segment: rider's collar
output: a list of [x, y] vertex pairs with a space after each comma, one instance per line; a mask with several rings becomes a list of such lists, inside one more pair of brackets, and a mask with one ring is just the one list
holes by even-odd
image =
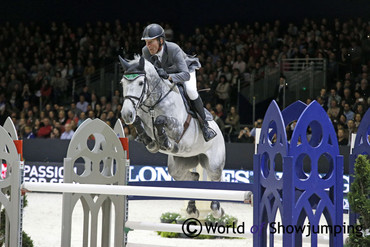
[[164, 51], [164, 47], [162, 46], [160, 51], [156, 54], [154, 55], [157, 56], [159, 61], [162, 62], [163, 53]]
[[128, 73], [124, 73], [123, 77], [128, 80], [131, 81], [135, 80], [136, 79], [141, 76], [145, 76], [145, 73], [141, 72], [130, 72]]

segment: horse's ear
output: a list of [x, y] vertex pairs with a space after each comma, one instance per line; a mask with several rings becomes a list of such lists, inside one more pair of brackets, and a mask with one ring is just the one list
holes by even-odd
[[144, 71], [145, 61], [145, 59], [142, 55], [139, 62], [139, 69], [138, 67], [139, 71]]
[[125, 60], [119, 55], [118, 58], [119, 56], [119, 60], [124, 71], [126, 71], [129, 67], [130, 66], [128, 62]]

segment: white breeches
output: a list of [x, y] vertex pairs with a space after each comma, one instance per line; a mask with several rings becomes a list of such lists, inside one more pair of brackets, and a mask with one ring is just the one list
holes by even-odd
[[186, 88], [186, 92], [190, 100], [194, 100], [198, 98], [199, 96], [197, 90], [196, 73], [195, 71], [190, 73], [190, 80], [185, 82], [184, 83]]

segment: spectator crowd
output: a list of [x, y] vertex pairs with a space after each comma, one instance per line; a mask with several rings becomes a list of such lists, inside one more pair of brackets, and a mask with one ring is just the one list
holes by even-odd
[[[251, 78], [263, 78], [268, 68], [277, 68], [284, 74], [283, 58], [325, 58], [327, 65], [327, 88], [322, 88], [320, 95], [313, 99], [301, 99], [308, 103], [316, 99], [327, 112], [333, 123], [338, 134], [338, 142], [342, 145], [347, 145], [351, 134], [355, 132], [370, 103], [369, 75], [370, 57], [370, 22], [361, 18], [344, 20], [337, 19], [329, 20], [325, 19], [315, 20], [303, 19], [301, 23], [291, 23], [283, 24], [278, 20], [272, 23], [264, 23], [242, 24], [237, 22], [226, 25], [213, 25], [195, 28], [192, 34], [175, 33], [169, 24], [161, 23], [165, 30], [167, 39], [176, 42], [188, 54], [197, 55], [203, 67], [197, 71], [198, 90], [211, 89], [207, 92], [201, 94], [204, 102], [225, 135], [226, 141], [239, 142], [254, 142], [254, 129], [262, 124], [262, 119], [257, 120], [252, 126], [241, 126], [237, 109], [244, 106], [237, 106], [238, 90], [250, 83]], [[118, 89], [110, 96], [100, 94], [89, 86], [90, 77], [106, 66], [115, 62], [118, 54], [132, 59], [134, 53], [140, 53], [143, 44], [140, 39], [145, 23], [125, 23], [117, 20], [113, 23], [98, 21], [94, 24], [89, 22], [82, 27], [53, 22], [45, 27], [33, 22], [16, 24], [5, 22], [0, 25], [0, 125], [10, 115], [21, 138], [50, 138], [71, 139], [76, 128], [87, 118], [100, 118], [112, 127], [119, 118], [122, 105], [122, 94]], [[73, 82], [78, 79], [84, 81], [84, 85], [73, 96]], [[132, 140], [136, 137], [134, 128], [125, 125], [125, 132]], [[294, 130], [294, 122], [286, 128], [288, 134]]]

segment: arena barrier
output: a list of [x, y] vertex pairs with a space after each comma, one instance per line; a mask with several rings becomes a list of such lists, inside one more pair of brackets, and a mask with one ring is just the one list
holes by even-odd
[[[0, 158], [8, 165], [6, 175], [0, 182], [1, 191], [0, 202], [5, 209], [7, 221], [5, 246], [20, 246], [21, 240], [20, 236], [22, 216], [21, 191], [63, 192], [62, 237], [62, 247], [71, 246], [71, 229], [73, 208], [80, 199], [84, 212], [83, 246], [98, 246], [97, 239], [98, 213], [102, 208], [102, 229], [101, 246], [126, 246], [127, 242], [125, 228], [153, 230], [165, 229], [170, 231], [169, 226], [152, 223], [127, 221], [128, 208], [126, 195], [170, 197], [177, 197], [193, 199], [207, 199], [241, 201], [245, 199], [246, 191], [252, 190], [254, 194], [254, 225], [260, 225], [275, 221], [277, 212], [280, 211], [283, 225], [301, 225], [307, 217], [312, 225], [318, 224], [322, 214], [330, 225], [343, 224], [342, 190], [343, 160], [339, 155], [337, 141], [334, 129], [324, 110], [314, 101], [308, 106], [298, 101], [281, 112], [276, 103], [272, 102], [266, 114], [262, 128], [258, 151], [254, 158], [254, 169], [255, 179], [252, 187], [248, 186], [243, 190], [210, 189], [211, 185], [207, 189], [127, 186], [127, 170], [129, 163], [125, 140], [117, 137], [123, 137], [122, 124], [118, 121], [114, 131], [101, 120], [87, 120], [79, 127], [70, 143], [64, 163], [64, 184], [22, 183], [22, 156], [21, 148], [17, 149], [11, 137], [11, 132], [15, 130], [13, 125], [10, 131], [0, 127]], [[253, 235], [254, 246], [267, 246], [267, 237], [273, 242], [275, 236], [264, 229], [263, 233]], [[299, 246], [302, 241], [302, 234], [284, 234], [283, 239], [283, 246]], [[316, 163], [319, 158], [326, 158], [331, 165], [325, 176], [319, 176]], [[368, 136], [370, 117], [368, 110], [361, 124], [366, 130], [358, 143], [363, 144]], [[330, 235], [330, 246], [343, 246], [343, 234]], [[283, 177], [279, 180], [275, 175], [275, 163], [278, 158], [283, 160]], [[286, 137], [285, 127], [294, 120], [298, 120], [290, 141]], [[84, 163], [85, 169], [82, 175], [77, 175], [73, 168], [76, 163]], [[318, 235], [313, 234], [311, 238], [311, 246], [317, 246]], [[311, 169], [306, 171], [302, 164], [308, 159]], [[111, 216], [114, 212], [114, 229], [111, 229]], [[312, 134], [307, 140], [307, 130], [310, 126]], [[357, 145], [368, 151], [369, 146]], [[115, 239], [109, 238], [112, 232]], [[215, 183], [218, 187], [223, 183]], [[172, 231], [179, 231], [178, 227]]]

